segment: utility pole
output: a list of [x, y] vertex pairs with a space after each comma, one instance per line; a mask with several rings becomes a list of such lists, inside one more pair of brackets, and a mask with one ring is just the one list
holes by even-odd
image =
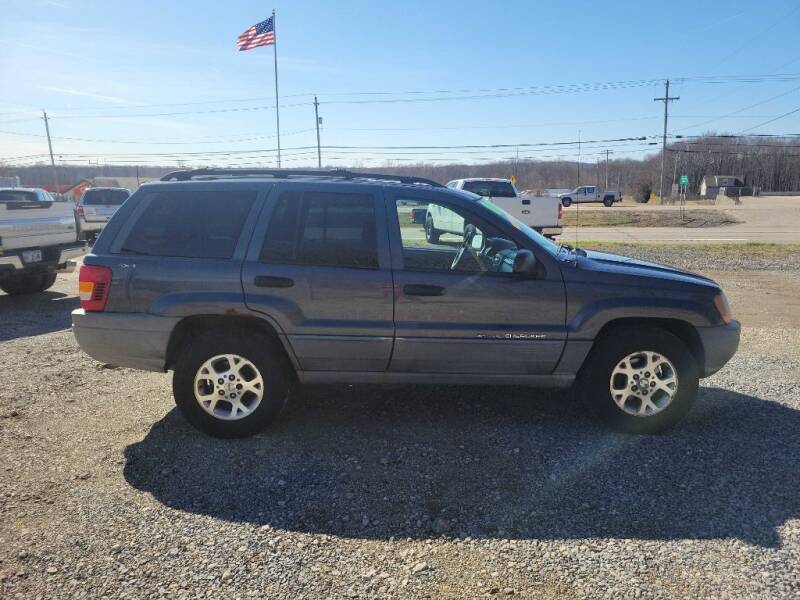
[[582, 131], [578, 130], [578, 142], [577, 140], [578, 148], [578, 152], [577, 173], [578, 179], [576, 187], [579, 187], [581, 184], [581, 173], [580, 175], [581, 167], [581, 132]]
[[315, 116], [316, 128], [317, 146], [318, 160], [318, 168], [322, 169], [321, 168], [321, 157], [320, 134], [320, 128], [319, 128], [321, 120], [318, 113], [318, 107], [319, 105], [318, 100], [316, 95], [314, 101]]
[[56, 194], [59, 194], [59, 187], [60, 189], [58, 173], [55, 163], [50, 134], [48, 118], [45, 110], [43, 108], [43, 118], [45, 125], [50, 158], [53, 171], [55, 185], [56, 187]]
[[668, 105], [670, 101], [675, 101], [681, 99], [678, 96], [674, 97], [669, 97], [669, 80], [665, 79], [665, 93], [663, 98], [654, 98], [654, 101], [660, 101], [664, 102], [664, 123], [662, 143], [661, 171], [660, 178], [660, 194], [661, 203], [664, 204], [664, 197], [663, 193], [664, 183], [664, 172], [666, 148], [666, 141], [668, 126]]
[[605, 170], [605, 178], [604, 189], [608, 189], [609, 166], [609, 151], [608, 149], [604, 152], [606, 153]]

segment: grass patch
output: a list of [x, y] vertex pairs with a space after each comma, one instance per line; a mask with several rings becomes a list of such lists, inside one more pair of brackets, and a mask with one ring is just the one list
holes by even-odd
[[666, 211], [648, 210], [616, 210], [610, 208], [606, 210], [596, 210], [579, 212], [579, 209], [565, 212], [561, 225], [568, 227], [616, 227], [621, 226], [644, 227], [674, 227], [699, 228], [716, 227], [739, 223], [737, 219], [724, 211], [709, 209], [693, 209], [685, 211], [685, 218], [681, 217], [680, 211], [670, 210]]
[[649, 242], [624, 242], [580, 240], [580, 247], [600, 250], [610, 248], [620, 249], [625, 248], [658, 249], [667, 249], [694, 248], [706, 251], [717, 251], [724, 252], [737, 251], [752, 255], [773, 256], [800, 252], [800, 244], [779, 244], [750, 242], [746, 243], [712, 242], [671, 243]]

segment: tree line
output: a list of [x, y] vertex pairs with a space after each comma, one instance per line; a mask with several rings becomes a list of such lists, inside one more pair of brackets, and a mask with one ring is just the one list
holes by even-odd
[[[697, 194], [701, 180], [705, 175], [731, 175], [741, 177], [746, 185], [758, 187], [763, 191], [800, 191], [800, 138], [752, 136], [744, 137], [708, 134], [701, 137], [677, 140], [669, 144], [665, 164], [665, 191], [682, 175], [687, 175], [690, 181], [689, 192]], [[477, 164], [458, 163], [442, 164], [420, 163], [397, 165], [388, 160], [385, 166], [368, 168], [350, 167], [356, 170], [425, 177], [443, 183], [454, 179], [470, 177], [517, 177], [519, 189], [543, 190], [557, 188], [572, 188], [578, 185], [605, 185], [605, 161], [596, 162], [519, 160]], [[608, 187], [638, 197], [659, 189], [661, 154], [655, 150], [642, 158], [612, 158], [608, 165]], [[105, 165], [57, 166], [60, 183], [72, 183], [95, 177], [127, 177], [156, 178], [176, 168], [167, 166]], [[0, 175], [19, 175], [23, 185], [45, 185], [55, 183], [53, 169], [48, 163], [28, 166], [4, 166], [0, 162]]]

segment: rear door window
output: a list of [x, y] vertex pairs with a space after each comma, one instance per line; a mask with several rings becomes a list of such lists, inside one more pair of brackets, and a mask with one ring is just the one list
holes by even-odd
[[0, 190], [0, 203], [17, 203], [36, 202], [41, 200], [35, 192], [23, 190]]
[[256, 191], [175, 191], [171, 192], [157, 192], [132, 228], [120, 250], [121, 254], [137, 254], [170, 257], [228, 259], [232, 257], [244, 223], [256, 197]]
[[516, 197], [516, 192], [513, 186], [510, 182], [498, 181], [468, 181], [463, 184], [462, 190], [472, 192], [484, 197]]
[[113, 205], [118, 206], [124, 203], [131, 194], [126, 190], [89, 190], [84, 193], [83, 202], [84, 205]]
[[370, 194], [315, 192], [300, 193], [295, 191], [286, 191], [279, 197], [268, 226], [261, 254], [261, 262], [376, 269], [378, 265], [375, 204], [374, 198]]

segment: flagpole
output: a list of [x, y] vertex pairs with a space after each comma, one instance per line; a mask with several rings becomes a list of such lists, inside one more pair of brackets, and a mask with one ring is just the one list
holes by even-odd
[[281, 154], [280, 131], [279, 103], [278, 80], [277, 44], [277, 37], [275, 12], [274, 8], [272, 12], [273, 24], [273, 32], [274, 66], [275, 84], [276, 114], [277, 136], [277, 164], [278, 168], [281, 168]]

